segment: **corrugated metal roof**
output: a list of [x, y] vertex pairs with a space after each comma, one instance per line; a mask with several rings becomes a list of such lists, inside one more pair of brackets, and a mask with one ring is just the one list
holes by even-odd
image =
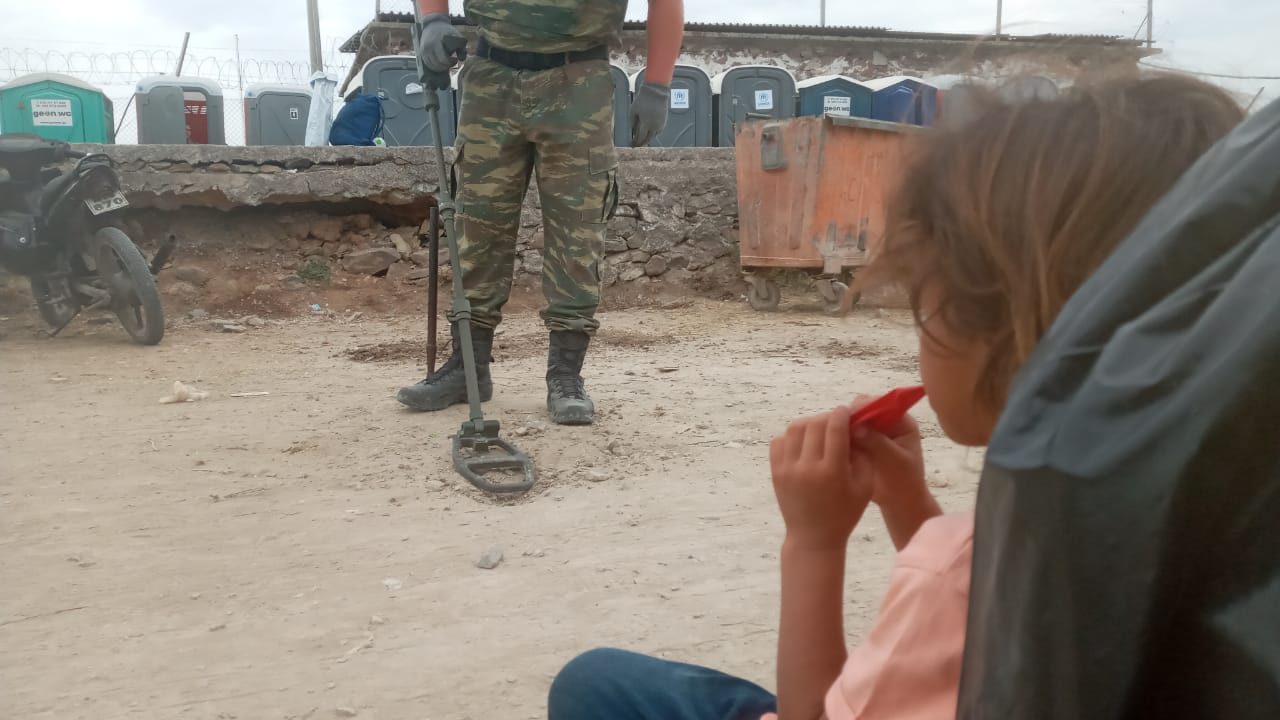
[[[872, 38], [974, 42], [988, 40], [990, 36], [956, 33], [919, 32], [891, 30], [882, 27], [723, 23], [704, 23], [692, 22], [685, 25], [686, 32], [758, 35], [762, 34], [854, 38]], [[1004, 40], [1019, 42], [1052, 43], [1114, 44], [1140, 46], [1142, 41], [1111, 35], [1085, 35], [1042, 34], [1025, 36], [1003, 35]], [[407, 13], [382, 13], [375, 18], [375, 22], [394, 23], [411, 23], [414, 15]], [[358, 32], [339, 48], [344, 53], [358, 52], [362, 32]], [[647, 24], [642, 21], [626, 21], [624, 30], [643, 30]], [[453, 16], [454, 25], [472, 25], [463, 16]]]

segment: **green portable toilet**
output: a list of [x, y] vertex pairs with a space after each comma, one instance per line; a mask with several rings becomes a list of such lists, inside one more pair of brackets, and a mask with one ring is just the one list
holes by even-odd
[[0, 133], [31, 133], [49, 139], [80, 143], [114, 143], [114, 121], [112, 104], [100, 89], [73, 77], [54, 73], [40, 73], [20, 77], [0, 87]]

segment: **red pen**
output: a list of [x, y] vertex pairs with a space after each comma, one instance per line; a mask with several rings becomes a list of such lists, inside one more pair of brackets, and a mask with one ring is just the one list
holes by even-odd
[[859, 425], [866, 425], [879, 432], [887, 434], [919, 400], [925, 396], [924, 386], [909, 386], [892, 390], [852, 414], [850, 421], [850, 433]]

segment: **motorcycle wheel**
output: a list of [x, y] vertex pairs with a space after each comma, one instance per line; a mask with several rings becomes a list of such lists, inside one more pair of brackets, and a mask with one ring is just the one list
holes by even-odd
[[165, 321], [159, 291], [145, 259], [131, 239], [120, 228], [104, 227], [95, 232], [96, 264], [98, 275], [112, 296], [112, 308], [132, 340], [138, 344], [157, 345], [165, 334]]
[[[64, 327], [75, 315], [80, 308], [72, 304], [52, 301], [53, 296], [57, 294], [47, 278], [33, 277], [30, 281], [31, 290], [42, 318], [49, 327], [55, 329]], [[69, 288], [63, 287], [61, 295], [65, 298], [73, 297]], [[66, 280], [57, 281], [65, 284]]]

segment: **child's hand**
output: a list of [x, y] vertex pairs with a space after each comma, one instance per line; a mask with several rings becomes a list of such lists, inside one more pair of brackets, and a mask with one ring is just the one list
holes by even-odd
[[[853, 429], [853, 442], [856, 450], [865, 455], [871, 467], [873, 479], [873, 502], [882, 507], [908, 495], [914, 498], [923, 490], [927, 493], [919, 426], [909, 414], [904, 416], [885, 435], [863, 425]], [[875, 397], [859, 395], [851, 406], [854, 411], [872, 401]]]
[[840, 407], [824, 414], [794, 421], [783, 434], [773, 439], [770, 449], [770, 459], [774, 489], [786, 528], [788, 539], [809, 548], [831, 549], [844, 546], [872, 496], [871, 478], [865, 463], [854, 456], [849, 436], [850, 408]]
[[[895, 546], [900, 551], [907, 545], [921, 525], [929, 519], [941, 514], [941, 508], [931, 494], [926, 483], [919, 428], [914, 419], [907, 414], [886, 435], [866, 427], [855, 428], [853, 435], [854, 454], [866, 461], [873, 490], [872, 499], [879, 507]], [[873, 398], [859, 397], [854, 404], [855, 409]]]

